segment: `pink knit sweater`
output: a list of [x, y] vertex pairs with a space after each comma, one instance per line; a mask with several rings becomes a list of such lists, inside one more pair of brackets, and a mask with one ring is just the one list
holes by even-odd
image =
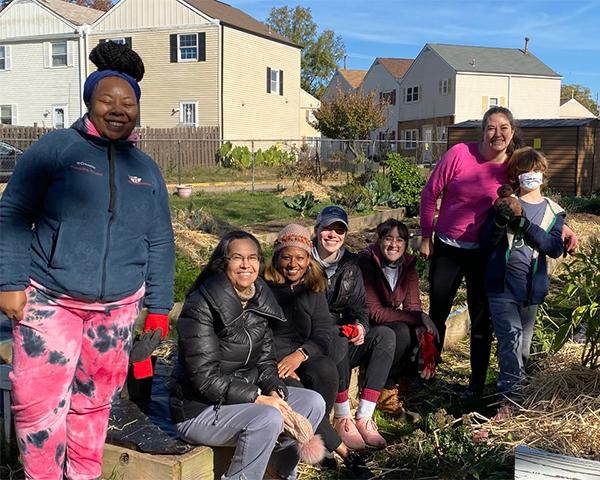
[[[479, 230], [489, 209], [497, 197], [496, 189], [507, 181], [506, 161], [502, 164], [495, 164], [488, 162], [478, 153], [478, 143], [461, 143], [450, 148], [437, 164], [421, 194], [420, 221], [422, 237], [428, 238], [432, 236], [433, 230], [452, 239], [469, 242], [477, 242]], [[442, 195], [440, 211], [434, 229], [434, 222], [437, 200]]]

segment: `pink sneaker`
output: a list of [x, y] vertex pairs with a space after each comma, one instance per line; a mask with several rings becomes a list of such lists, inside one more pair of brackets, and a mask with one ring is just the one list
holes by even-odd
[[350, 416], [344, 416], [340, 417], [335, 417], [333, 424], [335, 430], [347, 447], [353, 450], [364, 450], [366, 447], [363, 437], [357, 429], [354, 418]]
[[379, 434], [377, 425], [372, 419], [371, 417], [363, 417], [355, 421], [356, 425], [356, 428], [361, 435], [364, 441], [368, 446], [379, 449], [382, 449], [386, 447], [386, 440]]

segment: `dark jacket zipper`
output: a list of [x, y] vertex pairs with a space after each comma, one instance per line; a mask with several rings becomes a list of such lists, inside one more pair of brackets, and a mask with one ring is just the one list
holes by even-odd
[[110, 197], [108, 211], [111, 215], [108, 225], [106, 236], [106, 246], [103, 259], [102, 272], [102, 281], [100, 299], [104, 298], [106, 287], [107, 262], [109, 251], [111, 226], [113, 222], [116, 194], [115, 169], [115, 143], [110, 142], [108, 153], [109, 167], [109, 177]]

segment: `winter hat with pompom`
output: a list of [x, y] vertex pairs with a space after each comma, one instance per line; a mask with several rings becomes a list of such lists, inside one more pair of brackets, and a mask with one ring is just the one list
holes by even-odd
[[286, 414], [294, 427], [284, 424], [284, 432], [297, 441], [296, 447], [301, 460], [305, 463], [313, 465], [322, 461], [326, 453], [326, 449], [320, 435], [315, 435], [310, 422], [307, 418], [296, 412], [292, 411]]

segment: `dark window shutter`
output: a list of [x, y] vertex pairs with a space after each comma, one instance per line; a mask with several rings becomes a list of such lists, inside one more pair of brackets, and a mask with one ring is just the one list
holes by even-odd
[[132, 37], [125, 37], [124, 40], [126, 45], [130, 47], [131, 49], [132, 45]]
[[267, 93], [271, 93], [271, 68], [269, 67], [267, 67], [267, 90], [266, 88]]
[[397, 132], [393, 131], [391, 133], [391, 138], [394, 142], [396, 138], [396, 133]]
[[281, 69], [279, 72], [279, 94], [282, 95], [283, 95], [283, 72]]
[[173, 63], [177, 63], [178, 59], [178, 41], [177, 34], [171, 34], [170, 37], [170, 62]]
[[206, 33], [204, 32], [199, 32], [198, 35], [198, 61], [206, 61]]
[[392, 94], [391, 95], [392, 99], [391, 103], [392, 105], [396, 105], [396, 90], [394, 90], [396, 89], [392, 90]]

